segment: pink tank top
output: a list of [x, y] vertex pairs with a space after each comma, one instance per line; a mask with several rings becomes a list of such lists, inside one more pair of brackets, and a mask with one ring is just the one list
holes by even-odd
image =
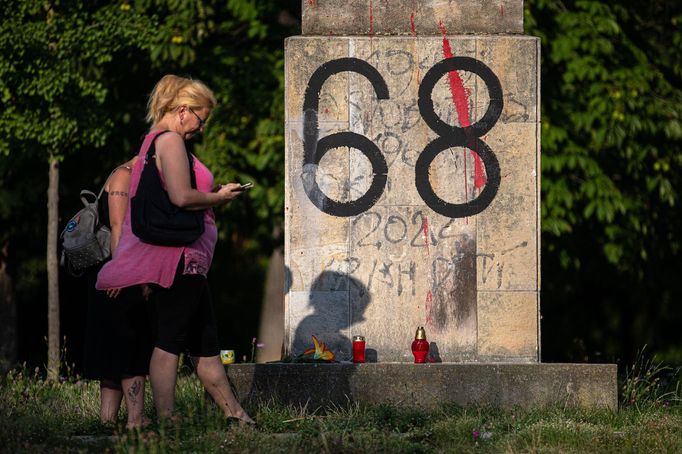
[[[119, 288], [148, 283], [154, 283], [166, 288], [172, 285], [177, 267], [183, 254], [185, 259], [184, 273], [206, 275], [212, 261], [215, 245], [217, 241], [217, 230], [212, 209], [207, 209], [204, 216], [205, 230], [202, 236], [193, 243], [187, 246], [174, 247], [153, 245], [142, 242], [132, 232], [130, 220], [130, 205], [128, 203], [120, 240], [111, 260], [104, 265], [99, 273], [96, 288], [100, 290], [112, 288]], [[132, 171], [129, 193], [129, 200], [136, 194], [146, 154], [153, 140], [161, 131], [150, 132], [145, 138]], [[212, 192], [214, 180], [209, 169], [194, 156], [194, 169], [196, 177], [197, 190], [204, 192]], [[153, 161], [149, 165], [156, 165]]]

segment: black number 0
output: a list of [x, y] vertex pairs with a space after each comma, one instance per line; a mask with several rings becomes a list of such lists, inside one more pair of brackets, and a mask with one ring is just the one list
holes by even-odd
[[[415, 181], [417, 190], [426, 204], [437, 213], [452, 218], [471, 216], [482, 212], [495, 197], [500, 183], [500, 171], [498, 161], [493, 151], [479, 138], [494, 126], [500, 116], [503, 105], [501, 85], [495, 74], [481, 62], [471, 57], [454, 57], [443, 60], [432, 67], [426, 74], [419, 88], [418, 103], [420, 113], [426, 124], [440, 136], [427, 145], [417, 160], [415, 168]], [[365, 136], [351, 132], [339, 132], [319, 139], [319, 124], [318, 120], [319, 96], [324, 82], [333, 75], [342, 72], [355, 72], [366, 77], [373, 86], [378, 99], [389, 99], [389, 93], [385, 81], [377, 70], [367, 62], [356, 58], [342, 58], [330, 61], [320, 66], [312, 75], [306, 89], [303, 106], [304, 116], [304, 132], [303, 145], [304, 149], [303, 182], [305, 192], [312, 203], [323, 212], [337, 216], [355, 216], [370, 209], [381, 196], [386, 186], [388, 167], [386, 161], [379, 148]], [[447, 203], [435, 194], [429, 180], [428, 170], [431, 163], [440, 152], [451, 147], [465, 147], [477, 153], [485, 165], [487, 180], [485, 188], [476, 199], [460, 204]], [[488, 89], [490, 101], [487, 111], [478, 122], [463, 128], [449, 125], [441, 120], [435, 112], [431, 95], [436, 83], [444, 74], [457, 70], [468, 71], [478, 75], [485, 83]], [[347, 202], [338, 202], [327, 197], [318, 186], [316, 176], [320, 161], [327, 151], [342, 146], [354, 148], [362, 152], [371, 163], [374, 177], [368, 191], [358, 199]]]

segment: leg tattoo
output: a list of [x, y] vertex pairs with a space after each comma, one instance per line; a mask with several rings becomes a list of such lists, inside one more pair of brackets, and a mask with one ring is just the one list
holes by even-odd
[[128, 396], [131, 402], [132, 403], [136, 403], [136, 399], [141, 389], [141, 382], [137, 380], [133, 382], [128, 391]]

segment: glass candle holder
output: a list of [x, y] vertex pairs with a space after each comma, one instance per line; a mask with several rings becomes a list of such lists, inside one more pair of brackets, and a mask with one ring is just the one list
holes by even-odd
[[353, 363], [365, 363], [365, 338], [362, 336], [354, 336], [352, 345], [353, 351]]
[[429, 350], [429, 344], [426, 338], [425, 331], [423, 327], [419, 327], [416, 332], [414, 341], [412, 343], [411, 348], [414, 358], [414, 363], [424, 363], [428, 354]]

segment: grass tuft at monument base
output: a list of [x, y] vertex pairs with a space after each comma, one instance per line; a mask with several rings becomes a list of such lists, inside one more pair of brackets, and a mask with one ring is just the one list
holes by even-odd
[[[624, 407], [618, 412], [556, 408], [528, 410], [499, 410], [492, 408], [469, 408], [445, 407], [429, 412], [400, 409], [390, 406], [361, 407], [356, 405], [324, 409], [288, 407], [272, 402], [248, 409], [258, 422], [258, 429], [227, 425], [220, 412], [206, 397], [196, 378], [183, 373], [179, 380], [177, 398], [179, 421], [167, 424], [156, 424], [147, 430], [126, 432], [123, 428], [125, 417], [123, 410], [118, 428], [103, 426], [98, 421], [98, 391], [96, 383], [67, 377], [57, 383], [44, 380], [39, 371], [14, 370], [0, 380], [0, 452], [132, 452], [300, 452], [304, 453], [383, 452], [471, 452], [474, 448], [482, 452], [612, 452], [633, 451], [682, 452], [682, 405], [678, 392], [659, 399], [647, 396]], [[155, 416], [148, 388], [146, 407], [149, 417]]]

